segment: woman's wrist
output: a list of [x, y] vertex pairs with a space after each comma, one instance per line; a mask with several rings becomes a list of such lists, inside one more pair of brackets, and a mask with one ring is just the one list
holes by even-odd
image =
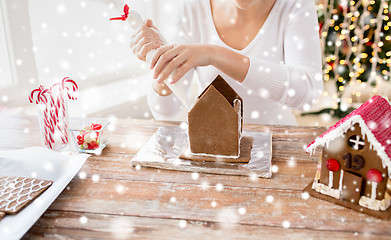
[[223, 47], [215, 45], [209, 45], [207, 50], [209, 58], [209, 65], [213, 66], [240, 83], [243, 82], [247, 74], [249, 67], [249, 57]]
[[205, 50], [205, 51], [207, 55], [207, 59], [208, 65], [216, 67], [218, 60], [219, 56], [217, 55], [221, 53], [218, 53], [221, 51], [219, 46], [215, 45], [206, 45]]

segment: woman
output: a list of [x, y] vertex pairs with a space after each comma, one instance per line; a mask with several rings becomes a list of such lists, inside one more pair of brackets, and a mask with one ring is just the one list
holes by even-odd
[[295, 125], [296, 122], [290, 108], [295, 108], [308, 110], [322, 91], [321, 56], [316, 11], [312, 0], [194, 0], [185, 2], [178, 19], [178, 39], [177, 44], [164, 46], [151, 20], [147, 20], [145, 25], [136, 33], [131, 44], [132, 49], [139, 59], [144, 60], [147, 52], [152, 49], [158, 49], [152, 60], [150, 67], [154, 69], [153, 91], [149, 92], [148, 101], [155, 118], [165, 120], [174, 119], [183, 107], [170, 90], [163, 82], [173, 72], [177, 71], [173, 77], [172, 82], [184, 85], [190, 98], [194, 71], [198, 72], [198, 93], [202, 92], [217, 75], [221, 75], [235, 90], [243, 98], [244, 112], [244, 123], [251, 123]]

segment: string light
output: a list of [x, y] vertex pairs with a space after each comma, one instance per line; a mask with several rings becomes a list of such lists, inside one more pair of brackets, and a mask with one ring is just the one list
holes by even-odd
[[[337, 88], [339, 92], [343, 92], [346, 88], [347, 84], [351, 86], [361, 84], [361, 80], [368, 82], [369, 87], [381, 77], [387, 80], [391, 78], [391, 51], [384, 50], [384, 47], [390, 46], [391, 34], [387, 31], [391, 30], [391, 23], [388, 10], [389, 6], [387, 0], [364, 0], [360, 1], [352, 0], [348, 1], [341, 5], [339, 1], [331, 0], [317, 0], [321, 2], [318, 6], [323, 20], [320, 31], [321, 43], [322, 48], [326, 49], [323, 59], [324, 81], [337, 80]], [[352, 97], [348, 96], [344, 96], [345, 99], [340, 99], [341, 94], [334, 94], [339, 96], [334, 99], [340, 103], [352, 103]], [[353, 91], [351, 96], [358, 97], [364, 96], [358, 91]], [[328, 96], [335, 95], [330, 93]]]

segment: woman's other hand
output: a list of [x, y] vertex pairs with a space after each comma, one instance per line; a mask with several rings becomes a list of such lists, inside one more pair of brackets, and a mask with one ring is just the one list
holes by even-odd
[[153, 20], [147, 19], [142, 27], [136, 31], [134, 35], [132, 36], [132, 40], [130, 44], [132, 51], [137, 57], [139, 59], [143, 61], [146, 61], [146, 55], [150, 50], [159, 48], [164, 43], [160, 38], [158, 33], [158, 29], [154, 26], [152, 21]]
[[198, 66], [206, 66], [210, 64], [210, 55], [212, 54], [212, 50], [210, 45], [202, 44], [190, 44], [188, 45], [177, 45], [163, 46], [158, 49], [153, 57], [151, 61], [151, 68], [154, 68], [154, 79], [157, 79], [157, 83], [161, 83], [169, 77], [171, 73], [176, 72], [173, 77], [169, 81], [172, 83], [176, 83], [180, 79], [191, 69]]

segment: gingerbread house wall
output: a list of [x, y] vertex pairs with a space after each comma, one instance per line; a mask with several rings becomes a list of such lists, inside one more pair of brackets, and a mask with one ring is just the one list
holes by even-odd
[[[329, 185], [330, 173], [326, 165], [328, 159], [333, 159], [337, 160], [340, 166], [338, 171], [333, 172], [333, 188], [340, 189], [340, 182], [342, 182], [342, 192], [345, 192], [345, 196], [347, 195], [352, 196], [356, 194], [363, 195], [371, 198], [371, 192], [372, 186], [366, 175], [369, 169], [377, 169], [382, 173], [383, 179], [377, 186], [377, 194], [376, 199], [382, 200], [385, 195], [386, 185], [388, 178], [387, 173], [387, 169], [383, 168], [381, 160], [375, 151], [371, 149], [370, 145], [367, 139], [363, 137], [359, 124], [355, 124], [347, 133], [331, 142], [323, 148], [321, 160], [321, 165], [320, 182], [326, 185]], [[350, 137], [354, 139], [357, 134], [364, 142], [364, 147], [357, 150], [351, 147], [348, 142]], [[364, 163], [362, 167], [360, 167], [360, 157], [363, 159]], [[341, 170], [345, 171], [341, 180]], [[352, 201], [349, 196], [349, 199], [344, 199]], [[362, 181], [361, 184], [356, 182]], [[350, 158], [349, 160], [348, 154], [350, 154]], [[350, 167], [348, 162], [348, 161], [350, 161]]]
[[207, 86], [201, 94], [200, 94], [198, 98], [201, 98], [203, 95], [209, 88], [211, 86], [215, 87], [217, 91], [221, 93], [232, 106], [234, 106], [234, 101], [238, 99], [241, 103], [241, 110], [240, 108], [241, 113], [240, 114], [241, 118], [241, 122], [240, 127], [241, 125], [240, 131], [242, 131], [243, 121], [243, 117], [242, 119], [243, 113], [243, 101], [242, 99], [236, 92], [224, 79], [224, 78], [219, 75], [211, 82], [211, 83], [208, 87]]
[[192, 153], [197, 153], [228, 156], [239, 156], [239, 146], [240, 136], [238, 130], [240, 126], [238, 119], [238, 113], [235, 112], [234, 108], [220, 92], [211, 84], [206, 91], [202, 94], [194, 106], [188, 114], [189, 135], [190, 147]]

